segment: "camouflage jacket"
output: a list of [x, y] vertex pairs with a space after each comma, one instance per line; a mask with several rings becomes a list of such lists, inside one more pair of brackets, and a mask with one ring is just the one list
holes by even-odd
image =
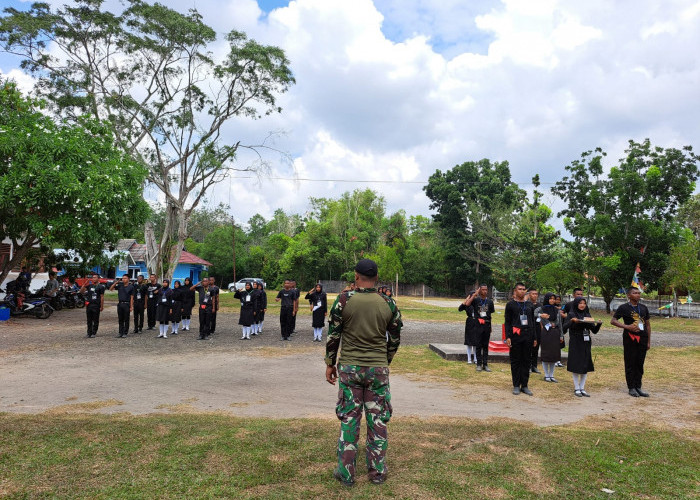
[[[333, 366], [337, 363], [338, 353], [343, 335], [345, 324], [343, 316], [343, 312], [349, 302], [359, 294], [376, 294], [384, 301], [390, 312], [390, 318], [385, 328], [386, 334], [382, 332], [373, 332], [371, 340], [374, 357], [378, 349], [385, 349], [387, 365], [391, 362], [400, 344], [400, 332], [403, 325], [400, 312], [393, 298], [379, 294], [375, 288], [359, 288], [355, 290], [341, 292], [336, 299], [331, 308], [329, 315], [329, 326], [325, 360], [327, 365]], [[347, 338], [343, 344], [343, 355], [353, 347]], [[376, 307], [376, 303], [371, 301], [370, 307]], [[378, 356], [383, 359], [382, 355]]]

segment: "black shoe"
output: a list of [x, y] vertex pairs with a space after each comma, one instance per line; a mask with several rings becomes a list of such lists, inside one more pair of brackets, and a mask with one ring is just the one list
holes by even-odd
[[522, 393], [524, 393], [529, 396], [533, 396], [533, 394], [531, 390], [527, 387], [522, 387], [521, 390]]
[[640, 388], [638, 388], [635, 389], [637, 393], [640, 397], [649, 397], [649, 393], [645, 392]]
[[578, 397], [583, 397], [583, 395], [581, 391], [579, 390], [575, 390], [575, 396]]
[[378, 485], [384, 484], [386, 480], [386, 475], [380, 475], [370, 478], [370, 482], [373, 484]]
[[334, 478], [340, 482], [345, 486], [348, 487], [352, 487], [355, 485], [355, 481], [352, 478], [348, 480], [344, 479], [340, 473], [337, 468], [336, 468], [333, 473]]
[[633, 397], [638, 397], [640, 396], [636, 389], [632, 388], [634, 389], [629, 389], [629, 390], [628, 394]]
[[521, 389], [518, 387], [514, 387], [512, 393], [515, 395], [519, 395], [521, 393]]
[[586, 397], [590, 397], [590, 393], [589, 395], [585, 390], [582, 390], [580, 391], [582, 396]]
[[487, 366], [489, 365], [484, 365], [483, 367], [483, 371], [487, 372], [491, 372], [492, 370]]
[[281, 336], [280, 341], [282, 341], [286, 340], [283, 336], [282, 338]]
[[200, 335], [197, 340], [206, 340], [206, 337], [202, 335]]
[[538, 367], [532, 367], [531, 369], [531, 373], [540, 374], [541, 372], [536, 368]]

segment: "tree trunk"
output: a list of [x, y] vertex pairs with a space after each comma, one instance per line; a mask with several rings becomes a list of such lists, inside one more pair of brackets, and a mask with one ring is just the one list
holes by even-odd
[[0, 272], [0, 284], [2, 284], [7, 277], [10, 271], [22, 261], [34, 244], [38, 243], [38, 241], [30, 241], [25, 239], [24, 244], [17, 246], [13, 245], [14, 252], [12, 258], [6, 262]]
[[169, 255], [170, 260], [168, 270], [167, 277], [172, 280], [175, 271], [180, 259], [185, 240], [187, 239], [187, 218], [179, 211], [174, 211], [177, 215], [178, 226], [177, 241], [173, 249]]
[[145, 225], [145, 234], [146, 250], [147, 266], [149, 273], [154, 274], [158, 277], [160, 276], [162, 269], [160, 265], [160, 259], [159, 248], [156, 242], [154, 228], [152, 221], [147, 221]]

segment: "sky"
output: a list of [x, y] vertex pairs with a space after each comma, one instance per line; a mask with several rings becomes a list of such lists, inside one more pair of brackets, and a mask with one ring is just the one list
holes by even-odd
[[[235, 219], [242, 224], [257, 212], [269, 219], [276, 209], [303, 214], [309, 210], [309, 197], [337, 197], [347, 190], [371, 188], [385, 196], [388, 214], [402, 209], [409, 215], [430, 215], [429, 201], [422, 189], [431, 173], [481, 158], [509, 162], [513, 180], [531, 192], [531, 178], [538, 173], [543, 182], [544, 201], [556, 210], [562, 207], [548, 189], [565, 175], [564, 167], [580, 157], [581, 153], [599, 146], [608, 152], [608, 167], [621, 157], [628, 141], [649, 138], [654, 145], [665, 147], [700, 146], [700, 0], [591, 0], [584, 2], [569, 0], [351, 0], [170, 0], [167, 5], [181, 11], [195, 7], [221, 36], [233, 29], [241, 30], [261, 43], [280, 46], [289, 57], [297, 84], [278, 99], [284, 112], [257, 120], [235, 120], [224, 127], [223, 138], [255, 145], [275, 131], [275, 147], [290, 154], [291, 163], [276, 155], [268, 156], [272, 170], [270, 178], [247, 179], [235, 174], [213, 190], [207, 204], [230, 203]], [[0, 71], [29, 86], [32, 82], [18, 70], [18, 60], [0, 54]], [[0, 0], [1, 5], [27, 9], [29, 4], [14, 0]], [[240, 166], [249, 166], [255, 157], [244, 153], [239, 156]]]

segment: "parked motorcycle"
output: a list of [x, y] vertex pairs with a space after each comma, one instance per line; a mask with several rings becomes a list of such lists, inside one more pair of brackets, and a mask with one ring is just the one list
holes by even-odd
[[[51, 316], [54, 310], [45, 297], [29, 297], [25, 298], [21, 310], [17, 304], [15, 293], [7, 293], [2, 301], [0, 301], [0, 305], [7, 307], [10, 311], [11, 316], [32, 315], [39, 319], [46, 319]], [[4, 293], [4, 291], [0, 288], [0, 292]]]

